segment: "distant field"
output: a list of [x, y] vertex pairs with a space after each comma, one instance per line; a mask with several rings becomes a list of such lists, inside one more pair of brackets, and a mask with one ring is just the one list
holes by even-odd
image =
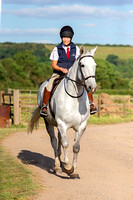
[[[111, 46], [113, 47], [107, 46], [99, 46], [97, 50], [96, 56], [94, 57], [98, 58], [101, 58], [106, 59], [106, 58], [109, 54], [113, 54], [119, 56], [119, 58], [128, 59], [133, 59], [133, 47], [115, 47]], [[86, 46], [85, 49], [89, 49], [89, 50], [94, 47], [90, 46], [92, 47], [89, 46]]]
[[[106, 59], [106, 58], [109, 54], [113, 54], [119, 56], [119, 58], [128, 59], [133, 59], [133, 47], [128, 47], [124, 46], [120, 47], [116, 46], [117, 47], [113, 46], [98, 46], [97, 52], [95, 57], [98, 58]], [[48, 49], [52, 51], [52, 49], [57, 45], [47, 45], [49, 44], [45, 45]], [[89, 50], [93, 48], [94, 47], [96, 46], [85, 46], [85, 49], [89, 49]]]

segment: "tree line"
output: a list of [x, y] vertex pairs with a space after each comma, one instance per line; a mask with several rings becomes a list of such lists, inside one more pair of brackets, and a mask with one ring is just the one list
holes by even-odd
[[[51, 62], [49, 58], [51, 52], [44, 44], [28, 43], [12, 43], [8, 42], [6, 43], [0, 43], [0, 89], [9, 88], [17, 88], [34, 89], [38, 89], [38, 83], [44, 81], [51, 76], [52, 72]], [[133, 59], [126, 60], [122, 59], [115, 55], [108, 55], [106, 60], [99, 58], [95, 59], [97, 64], [96, 75], [96, 79], [99, 89], [133, 89]]]

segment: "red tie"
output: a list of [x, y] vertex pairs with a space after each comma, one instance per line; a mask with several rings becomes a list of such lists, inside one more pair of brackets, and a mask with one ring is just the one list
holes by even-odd
[[69, 47], [67, 47], [67, 59], [69, 59], [69, 55], [70, 51], [69, 52]]

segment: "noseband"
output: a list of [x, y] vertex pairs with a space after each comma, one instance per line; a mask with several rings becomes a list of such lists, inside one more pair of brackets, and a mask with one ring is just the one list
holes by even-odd
[[[84, 92], [84, 88], [86, 88], [85, 81], [90, 78], [95, 78], [95, 75], [87, 76], [89, 77], [84, 77], [82, 70], [82, 68], [85, 66], [82, 66], [80, 62], [81, 60], [82, 59], [86, 57], [92, 57], [92, 58], [94, 57], [90, 55], [86, 55], [79, 58], [79, 63], [81, 74], [83, 78], [83, 82], [85, 83], [79, 83], [79, 82], [72, 79], [67, 76], [64, 78], [66, 78], [71, 81], [77, 83], [78, 85], [82, 85], [83, 86], [83, 90], [82, 94], [78, 96], [74, 96], [68, 93], [66, 89], [66, 85], [65, 87], [65, 90], [67, 94], [73, 98], [78, 98], [82, 96]], [[64, 84], [65, 86], [65, 82], [64, 80]]]

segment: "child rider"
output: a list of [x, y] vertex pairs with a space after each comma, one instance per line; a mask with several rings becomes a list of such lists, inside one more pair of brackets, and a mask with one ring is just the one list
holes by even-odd
[[[47, 105], [50, 95], [50, 93], [52, 89], [53, 81], [57, 78], [68, 73], [69, 69], [71, 68], [75, 61], [80, 55], [80, 49], [71, 41], [74, 34], [74, 33], [73, 29], [69, 26], [65, 26], [61, 28], [60, 32], [60, 36], [62, 40], [62, 41], [58, 46], [54, 48], [50, 56], [50, 60], [52, 60], [52, 62], [53, 74], [48, 83], [48, 84], [45, 89], [44, 92], [42, 107], [41, 112], [41, 116], [47, 116]], [[89, 98], [91, 102], [90, 109], [90, 114], [95, 114], [97, 111], [97, 109], [94, 104], [93, 101], [92, 93], [87, 93]]]

